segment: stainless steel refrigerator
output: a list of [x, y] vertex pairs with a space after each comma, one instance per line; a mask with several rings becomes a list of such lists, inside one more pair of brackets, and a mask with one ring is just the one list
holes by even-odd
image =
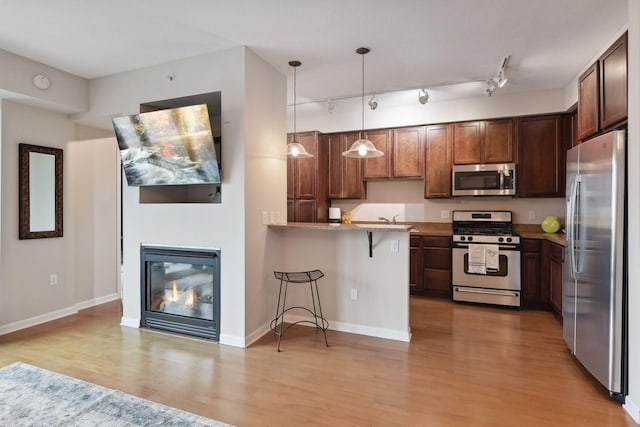
[[600, 382], [609, 390], [611, 396], [622, 399], [626, 392], [626, 223], [626, 200], [625, 131], [613, 131], [582, 143], [567, 152], [567, 191], [566, 238], [563, 291], [563, 330], [564, 340], [577, 360]]

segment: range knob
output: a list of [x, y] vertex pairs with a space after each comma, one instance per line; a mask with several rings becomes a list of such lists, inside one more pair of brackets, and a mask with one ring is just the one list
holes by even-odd
[[504, 240], [504, 238], [503, 237], [499, 237], [498, 240], [498, 242], [502, 243]]
[[471, 237], [470, 235], [467, 240], [470, 241], [474, 240], [473, 239], [472, 235]]
[[461, 241], [465, 241], [466, 239], [466, 237], [465, 236], [461, 236], [460, 239]]
[[511, 241], [512, 243], [512, 238], [511, 237], [507, 237], [506, 240], [506, 241], [510, 243]]

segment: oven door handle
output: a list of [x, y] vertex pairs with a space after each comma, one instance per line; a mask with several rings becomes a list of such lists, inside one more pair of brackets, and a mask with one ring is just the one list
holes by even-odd
[[510, 296], [516, 297], [520, 294], [514, 292], [495, 290], [483, 289], [465, 288], [455, 288], [455, 292], [461, 292], [481, 294], [497, 295]]
[[[508, 252], [517, 251], [518, 247], [517, 245], [511, 245], [499, 244], [499, 251], [503, 251]], [[468, 243], [460, 243], [456, 242], [453, 247], [455, 250], [455, 248], [462, 249], [466, 249], [470, 246], [469, 245]], [[471, 243], [474, 244], [478, 244], [478, 243]], [[483, 244], [484, 243], [480, 243], [479, 244]]]

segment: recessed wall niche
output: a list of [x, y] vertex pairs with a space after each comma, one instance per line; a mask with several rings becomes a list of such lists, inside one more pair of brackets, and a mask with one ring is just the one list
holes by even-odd
[[[139, 202], [143, 204], [164, 203], [222, 203], [222, 184], [193, 184], [191, 185], [178, 185], [144, 186], [139, 187]], [[221, 156], [222, 148], [222, 142], [221, 91], [169, 99], [146, 102], [140, 104], [140, 113], [183, 107], [202, 104], [206, 104], [219, 168], [222, 181], [223, 175]]]

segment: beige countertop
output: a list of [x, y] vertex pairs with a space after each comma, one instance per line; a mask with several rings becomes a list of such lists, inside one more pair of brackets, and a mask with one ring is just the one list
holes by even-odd
[[[451, 236], [452, 232], [451, 223], [416, 222], [406, 223], [401, 223], [390, 225], [379, 222], [356, 222], [349, 224], [305, 223], [301, 223], [273, 224], [269, 225], [269, 228], [278, 229], [309, 229], [333, 231], [356, 230], [396, 232], [405, 232], [409, 231], [411, 235], [424, 236]], [[523, 238], [532, 239], [542, 239], [550, 241], [561, 246], [565, 246], [565, 234], [560, 232], [553, 234], [543, 232], [540, 226], [536, 224], [514, 224], [514, 231]]]
[[336, 224], [322, 223], [316, 223], [294, 222], [296, 223], [278, 224], [271, 224], [267, 226], [272, 229], [304, 229], [315, 230], [338, 231], [359, 231], [361, 230], [375, 232], [373, 231], [392, 232], [407, 232], [412, 228], [412, 224], [388, 224], [379, 222], [367, 223]]

